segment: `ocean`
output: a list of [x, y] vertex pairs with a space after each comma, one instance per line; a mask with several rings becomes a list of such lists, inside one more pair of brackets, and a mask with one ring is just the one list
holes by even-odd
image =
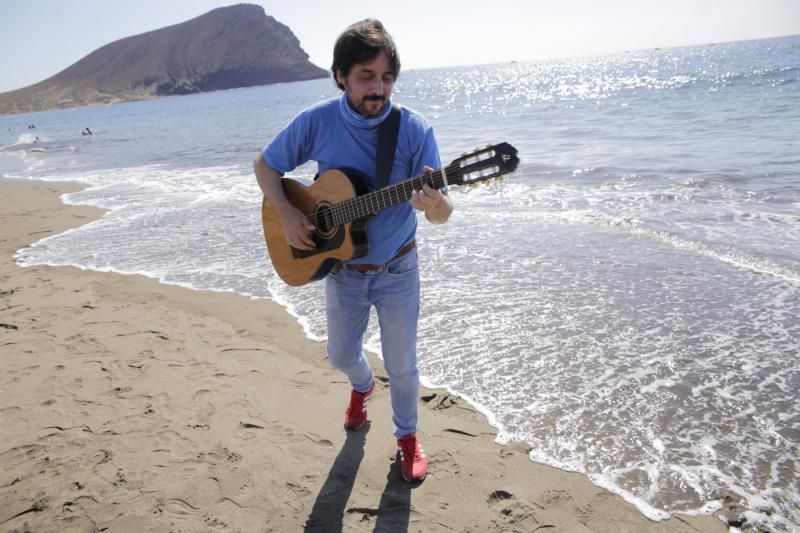
[[[586, 474], [594, 483], [624, 496], [650, 518], [662, 519], [674, 512], [716, 512], [726, 499], [746, 508], [746, 526], [796, 532], [800, 521], [800, 181], [800, 36], [776, 39], [643, 51], [601, 57], [402, 71], [393, 100], [424, 113], [435, 127], [444, 164], [475, 148], [505, 141], [519, 149], [520, 167], [503, 181], [476, 188], [450, 188], [456, 211], [445, 226], [433, 226], [420, 219], [418, 235], [423, 284], [419, 366], [425, 384], [449, 389], [479, 409], [498, 430], [498, 441], [528, 441], [532, 460]], [[110, 210], [101, 220], [40, 241], [16, 254], [19, 264], [73, 265], [92, 270], [142, 274], [191, 288], [231, 291], [276, 301], [295, 316], [310, 339], [325, 340], [322, 283], [292, 289], [279, 281], [267, 258], [260, 221], [261, 196], [252, 173], [252, 161], [262, 147], [302, 108], [339, 93], [329, 79], [0, 118], [0, 174], [7, 177], [85, 182], [90, 188], [64, 197], [67, 203], [96, 205]], [[376, 320], [372, 320], [368, 347], [379, 352]], [[308, 163], [291, 174], [309, 179], [317, 169]]]

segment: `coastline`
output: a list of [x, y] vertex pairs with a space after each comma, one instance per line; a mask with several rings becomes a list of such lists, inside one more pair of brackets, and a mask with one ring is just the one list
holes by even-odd
[[85, 271], [70, 267], [17, 267], [14, 252], [42, 238], [90, 222], [103, 214], [99, 208], [62, 205], [59, 195], [84, 188], [79, 184], [0, 180], [0, 353], [5, 364], [0, 383], [0, 410], [4, 422], [0, 492], [0, 522], [4, 529], [145, 530], [218, 530], [273, 531], [319, 530], [530, 531], [550, 525], [556, 531], [726, 531], [717, 516], [679, 516], [653, 523], [622, 498], [595, 486], [585, 477], [532, 462], [522, 442], [503, 446], [494, 442], [495, 433], [484, 417], [464, 402], [442, 390], [421, 389], [420, 434], [431, 463], [429, 478], [417, 488], [402, 482], [396, 467], [386, 376], [379, 361], [371, 359], [381, 386], [370, 404], [370, 424], [359, 432], [346, 433], [341, 426], [349, 389], [343, 377], [326, 363], [324, 344], [307, 340], [295, 319], [276, 303], [235, 294], [194, 290], [162, 284], [147, 277]]

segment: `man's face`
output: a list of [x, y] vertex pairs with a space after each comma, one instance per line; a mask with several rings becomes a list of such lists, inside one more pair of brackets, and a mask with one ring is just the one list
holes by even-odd
[[380, 52], [376, 57], [367, 62], [353, 65], [346, 77], [342, 76], [341, 72], [337, 72], [337, 79], [345, 88], [348, 99], [352, 107], [367, 118], [373, 118], [379, 115], [386, 101], [390, 98], [396, 75], [390, 68], [389, 58], [384, 52]]

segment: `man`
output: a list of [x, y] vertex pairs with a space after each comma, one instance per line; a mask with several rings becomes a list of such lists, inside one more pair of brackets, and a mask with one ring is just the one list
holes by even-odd
[[[366, 227], [370, 250], [366, 256], [344, 262], [326, 277], [326, 300], [329, 360], [333, 366], [348, 376], [352, 386], [350, 403], [345, 414], [345, 427], [354, 431], [367, 422], [366, 402], [374, 392], [375, 381], [361, 345], [371, 306], [375, 306], [379, 320], [384, 365], [388, 373], [394, 424], [404, 480], [409, 481], [425, 479], [428, 462], [416, 434], [419, 381], [416, 360], [417, 323], [419, 311], [419, 273], [415, 243], [416, 221], [415, 209], [422, 212], [431, 223], [445, 223], [454, 209], [448, 194], [426, 186], [412, 193], [410, 201], [385, 209], [369, 219]], [[331, 70], [336, 84], [344, 92], [340, 97], [317, 104], [303, 111], [264, 148], [254, 163], [257, 180], [265, 196], [280, 217], [288, 244], [300, 250], [312, 250], [315, 244], [310, 235], [315, 228], [304, 214], [289, 203], [280, 184], [281, 175], [310, 160], [317, 161], [319, 173], [335, 168], [354, 169], [374, 181], [378, 127], [391, 111], [390, 96], [400, 69], [399, 57], [392, 39], [378, 20], [366, 19], [348, 27], [336, 42]], [[432, 129], [422, 115], [402, 107], [394, 161], [389, 180], [393, 183], [440, 167], [439, 153]]]

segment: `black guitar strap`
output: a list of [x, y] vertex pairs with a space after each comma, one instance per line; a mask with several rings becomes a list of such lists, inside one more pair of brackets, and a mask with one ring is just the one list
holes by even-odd
[[399, 106], [392, 104], [392, 108], [388, 116], [378, 127], [378, 137], [376, 155], [375, 185], [374, 190], [378, 190], [388, 185], [393, 164], [400, 123], [401, 113]]

